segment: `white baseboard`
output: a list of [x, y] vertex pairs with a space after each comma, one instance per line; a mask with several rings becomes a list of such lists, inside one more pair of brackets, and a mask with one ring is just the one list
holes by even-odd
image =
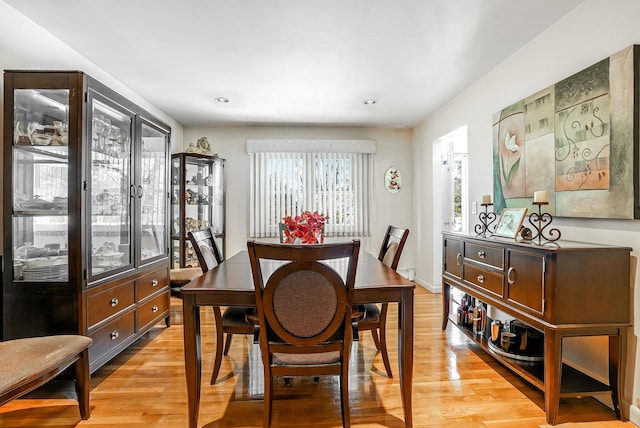
[[632, 405], [630, 406], [629, 417], [629, 421], [635, 424], [635, 425], [640, 426], [640, 408], [636, 405]]
[[436, 294], [440, 294], [442, 291], [441, 283], [440, 285], [439, 283], [437, 287], [435, 287], [431, 284], [428, 283], [421, 279], [416, 277], [415, 279], [414, 277], [414, 282], [415, 282], [424, 288], [432, 293]]

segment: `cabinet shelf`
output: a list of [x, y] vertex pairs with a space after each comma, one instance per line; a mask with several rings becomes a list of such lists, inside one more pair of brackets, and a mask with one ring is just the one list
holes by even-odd
[[53, 217], [68, 216], [68, 210], [14, 210], [12, 214], [16, 217]]
[[16, 152], [24, 152], [37, 157], [33, 159], [33, 163], [39, 160], [45, 160], [48, 162], [54, 162], [58, 161], [62, 163], [68, 163], [69, 158], [68, 151], [68, 146], [28, 146], [14, 145], [13, 148]]
[[543, 368], [543, 364], [538, 362], [525, 362], [498, 354], [489, 347], [487, 338], [483, 336], [474, 335], [472, 329], [452, 323], [454, 325], [479, 347], [505, 366], [523, 378], [538, 389], [544, 391]]
[[[474, 335], [473, 330], [465, 326], [455, 325], [461, 331], [479, 347], [490, 355], [495, 359], [535, 387], [544, 392], [545, 391], [544, 378], [544, 366], [542, 362], [532, 362], [522, 361], [504, 356], [494, 351], [488, 344], [487, 338], [483, 336]], [[560, 397], [573, 397], [586, 395], [605, 394], [611, 394], [610, 386], [564, 363], [562, 365], [562, 377], [560, 393]]]

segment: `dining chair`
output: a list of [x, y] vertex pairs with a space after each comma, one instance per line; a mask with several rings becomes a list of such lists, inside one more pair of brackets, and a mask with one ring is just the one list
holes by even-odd
[[[393, 377], [387, 349], [386, 334], [386, 322], [388, 307], [388, 303], [379, 304], [372, 303], [358, 306], [357, 311], [360, 315], [357, 321], [357, 327], [358, 331], [363, 331], [370, 330], [377, 350], [381, 352], [381, 354], [387, 375], [390, 379]], [[381, 247], [379, 252], [378, 259], [393, 270], [396, 271], [405, 244], [409, 234], [409, 229], [403, 229], [389, 225], [383, 239]]]
[[[348, 388], [348, 372], [353, 330], [352, 321], [352, 304], [360, 241], [347, 242], [321, 245], [271, 244], [248, 241], [247, 245], [253, 278], [258, 317], [261, 328], [259, 339], [264, 371], [264, 397], [263, 428], [271, 427], [274, 377], [340, 375], [341, 406], [343, 427], [350, 427]], [[344, 277], [326, 262], [334, 259], [346, 259], [339, 262]]]
[[[214, 365], [210, 383], [211, 385], [215, 384], [219, 373], [222, 361], [222, 357], [227, 355], [232, 342], [233, 336], [235, 334], [255, 335], [257, 327], [257, 319], [254, 315], [254, 308], [242, 307], [227, 307], [223, 313], [219, 306], [212, 306], [216, 329], [216, 347]], [[215, 234], [212, 228], [202, 230], [188, 233], [188, 237], [195, 251], [202, 273], [205, 273], [222, 263], [224, 260], [215, 241]], [[224, 334], [226, 334], [226, 340], [224, 340]]]

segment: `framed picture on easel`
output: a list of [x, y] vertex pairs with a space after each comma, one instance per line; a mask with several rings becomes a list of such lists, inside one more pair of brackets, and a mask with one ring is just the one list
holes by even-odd
[[516, 237], [521, 227], [528, 208], [505, 208], [502, 212], [494, 233], [494, 236], [498, 236], [512, 238]]

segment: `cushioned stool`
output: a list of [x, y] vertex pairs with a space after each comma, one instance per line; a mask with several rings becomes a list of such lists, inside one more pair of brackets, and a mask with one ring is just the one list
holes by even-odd
[[203, 274], [201, 267], [188, 267], [186, 268], [182, 268], [170, 269], [170, 274], [171, 294], [177, 297], [181, 297], [180, 288], [189, 283], [193, 279], [197, 278]]
[[92, 342], [91, 338], [78, 335], [58, 335], [54, 336], [37, 337], [11, 340], [0, 342], [0, 406], [29, 392], [44, 384], [75, 363], [75, 385], [81, 418], [85, 420], [90, 417], [89, 396], [90, 382], [88, 348]]

